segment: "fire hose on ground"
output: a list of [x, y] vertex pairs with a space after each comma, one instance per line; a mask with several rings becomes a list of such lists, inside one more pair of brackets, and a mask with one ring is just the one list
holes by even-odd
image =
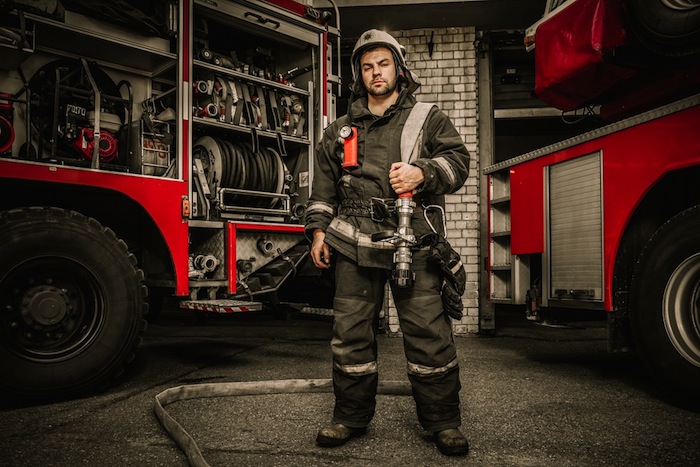
[[[255, 395], [314, 393], [332, 392], [332, 379], [290, 379], [288, 380], [277, 380], [198, 384], [177, 386], [165, 390], [155, 396], [155, 402], [154, 411], [161, 424], [187, 457], [190, 465], [194, 467], [209, 467], [193, 437], [165, 410], [165, 406], [177, 402], [191, 399], [215, 397]], [[384, 395], [412, 395], [410, 384], [406, 381], [379, 381], [377, 393]]]

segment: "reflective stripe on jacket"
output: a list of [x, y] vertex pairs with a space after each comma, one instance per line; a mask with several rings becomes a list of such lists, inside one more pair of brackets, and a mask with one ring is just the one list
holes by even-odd
[[[396, 103], [380, 117], [374, 116], [367, 107], [366, 96], [352, 102], [349, 114], [338, 119], [328, 126], [322, 139], [316, 147], [312, 190], [305, 217], [306, 236], [311, 240], [313, 230], [320, 228], [326, 232], [326, 243], [363, 266], [391, 268], [393, 260], [392, 246], [387, 247], [386, 242], [367, 242], [373, 233], [396, 229], [396, 217], [378, 223], [367, 217], [337, 215], [338, 207], [343, 199], [397, 198], [389, 182], [388, 175], [392, 163], [401, 161], [400, 145], [403, 126], [415, 102], [414, 96], [403, 90]], [[459, 134], [447, 116], [436, 107], [431, 110], [424, 125], [419, 158], [411, 164], [424, 170], [425, 180], [413, 198], [417, 204], [444, 206], [444, 195], [455, 192], [463, 186], [468, 176], [469, 154]], [[343, 145], [339, 135], [340, 128], [349, 123], [357, 128], [359, 168], [347, 170], [341, 168], [343, 157]], [[337, 230], [331, 223], [336, 216], [341, 220], [355, 228], [364, 242], [350, 240], [345, 232]], [[417, 237], [431, 231], [422, 215], [413, 217], [412, 229]], [[430, 219], [436, 226], [441, 221]]]

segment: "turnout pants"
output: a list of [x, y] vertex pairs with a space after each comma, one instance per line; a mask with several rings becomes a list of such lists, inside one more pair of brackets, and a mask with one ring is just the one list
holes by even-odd
[[[458, 364], [450, 319], [443, 311], [440, 293], [442, 281], [441, 270], [434, 264], [428, 262], [428, 251], [414, 251], [412, 267], [416, 277], [414, 287], [404, 289], [391, 286], [403, 335], [405, 355], [419, 422], [426, 431], [435, 432], [461, 425], [459, 402], [460, 381]], [[384, 286], [391, 272], [383, 269], [361, 267], [340, 253], [336, 265], [336, 285], [332, 347], [334, 392], [336, 400], [333, 421], [354, 428], [366, 427], [374, 415], [378, 380], [376, 331], [384, 294]]]

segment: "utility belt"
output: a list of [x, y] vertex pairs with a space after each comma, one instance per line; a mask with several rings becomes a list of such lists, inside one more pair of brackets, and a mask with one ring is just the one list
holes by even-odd
[[[380, 223], [387, 219], [394, 217], [396, 213], [395, 198], [383, 198], [373, 197], [369, 199], [346, 199], [342, 200], [338, 211], [340, 215], [359, 217], [369, 217], [375, 222]], [[423, 209], [420, 205], [414, 208], [414, 213], [419, 212]]]

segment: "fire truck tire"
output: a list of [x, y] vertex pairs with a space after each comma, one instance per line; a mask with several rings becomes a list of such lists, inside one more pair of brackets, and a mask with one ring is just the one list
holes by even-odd
[[31, 207], [0, 212], [0, 348], [0, 392], [19, 399], [64, 398], [88, 394], [105, 387], [123, 372], [124, 366], [132, 360], [146, 326], [145, 315], [148, 308], [145, 302], [147, 290], [143, 283], [143, 272], [136, 267], [136, 259], [116, 234], [93, 219], [69, 210], [46, 207]]
[[633, 282], [631, 318], [634, 335], [640, 357], [650, 372], [672, 396], [682, 401], [700, 405], [700, 304], [700, 205], [674, 216], [657, 231], [647, 245], [636, 268]]
[[627, 2], [632, 29], [642, 44], [654, 52], [665, 56], [678, 57], [700, 54], [700, 1], [696, 0], [631, 0]]

